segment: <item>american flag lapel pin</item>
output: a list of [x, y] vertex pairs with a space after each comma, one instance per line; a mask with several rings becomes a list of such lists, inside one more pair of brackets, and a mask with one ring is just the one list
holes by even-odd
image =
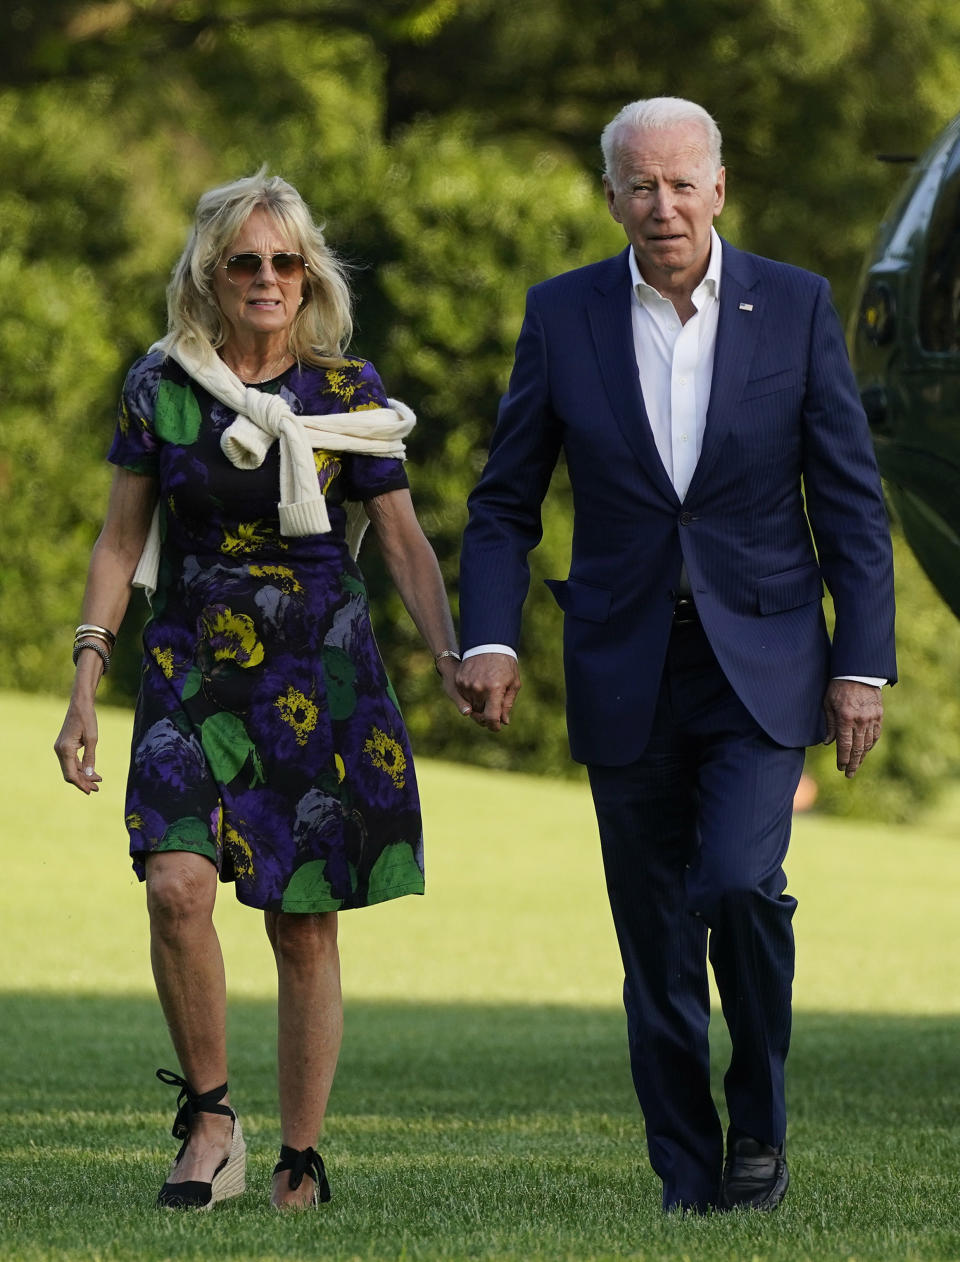
[[753, 304], [744, 302], [739, 303], [739, 310], [748, 312], [753, 310]]

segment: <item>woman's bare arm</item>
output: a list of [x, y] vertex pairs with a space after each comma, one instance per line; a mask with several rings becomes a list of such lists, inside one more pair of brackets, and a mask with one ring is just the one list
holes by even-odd
[[[404, 489], [385, 493], [366, 502], [365, 506], [378, 540], [388, 570], [405, 606], [434, 658], [443, 650], [455, 650], [457, 645], [449, 604], [436, 556], [417, 519], [409, 491]], [[469, 707], [456, 689], [454, 678], [458, 663], [456, 658], [446, 657], [437, 662], [445, 691], [461, 713], [469, 713]]]
[[[117, 634], [130, 598], [131, 580], [146, 539], [157, 496], [157, 484], [154, 478], [119, 469], [114, 474], [105, 522], [92, 552], [82, 607], [81, 622], [102, 627]], [[64, 779], [85, 793], [96, 792], [101, 778], [95, 771], [97, 732], [95, 693], [103, 672], [103, 663], [96, 651], [84, 650], [79, 654], [73, 688], [65, 720], [54, 746]]]

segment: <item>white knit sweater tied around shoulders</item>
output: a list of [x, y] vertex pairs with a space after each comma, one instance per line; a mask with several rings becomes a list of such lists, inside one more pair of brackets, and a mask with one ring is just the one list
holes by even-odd
[[[206, 391], [238, 415], [221, 436], [221, 449], [234, 466], [241, 469], [258, 469], [274, 440], [280, 444], [280, 496], [278, 507], [281, 535], [298, 536], [325, 533], [331, 529], [324, 495], [320, 490], [312, 450], [319, 449], [406, 459], [403, 440], [416, 423], [415, 415], [403, 402], [389, 398], [387, 407], [318, 415], [297, 415], [282, 396], [245, 385], [211, 349], [202, 355], [196, 346], [180, 342], [169, 345], [162, 341], [150, 349], [163, 349]], [[160, 554], [159, 505], [154, 514], [148, 537], [132, 581], [151, 597], [156, 589]], [[356, 557], [368, 520], [362, 504], [347, 504], [347, 539], [351, 554]]]

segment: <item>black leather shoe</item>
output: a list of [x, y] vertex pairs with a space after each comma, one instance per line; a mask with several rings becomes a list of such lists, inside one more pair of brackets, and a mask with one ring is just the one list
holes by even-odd
[[722, 1175], [721, 1206], [726, 1210], [740, 1208], [770, 1211], [776, 1208], [784, 1198], [789, 1184], [789, 1174], [785, 1157], [785, 1146], [771, 1147], [736, 1131], [731, 1126], [727, 1140], [727, 1154]]

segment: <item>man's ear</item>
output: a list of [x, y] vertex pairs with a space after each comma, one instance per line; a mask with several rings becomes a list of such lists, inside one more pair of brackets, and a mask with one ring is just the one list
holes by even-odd
[[720, 215], [725, 203], [725, 168], [721, 166], [718, 173], [715, 189], [715, 201], [714, 218]]

